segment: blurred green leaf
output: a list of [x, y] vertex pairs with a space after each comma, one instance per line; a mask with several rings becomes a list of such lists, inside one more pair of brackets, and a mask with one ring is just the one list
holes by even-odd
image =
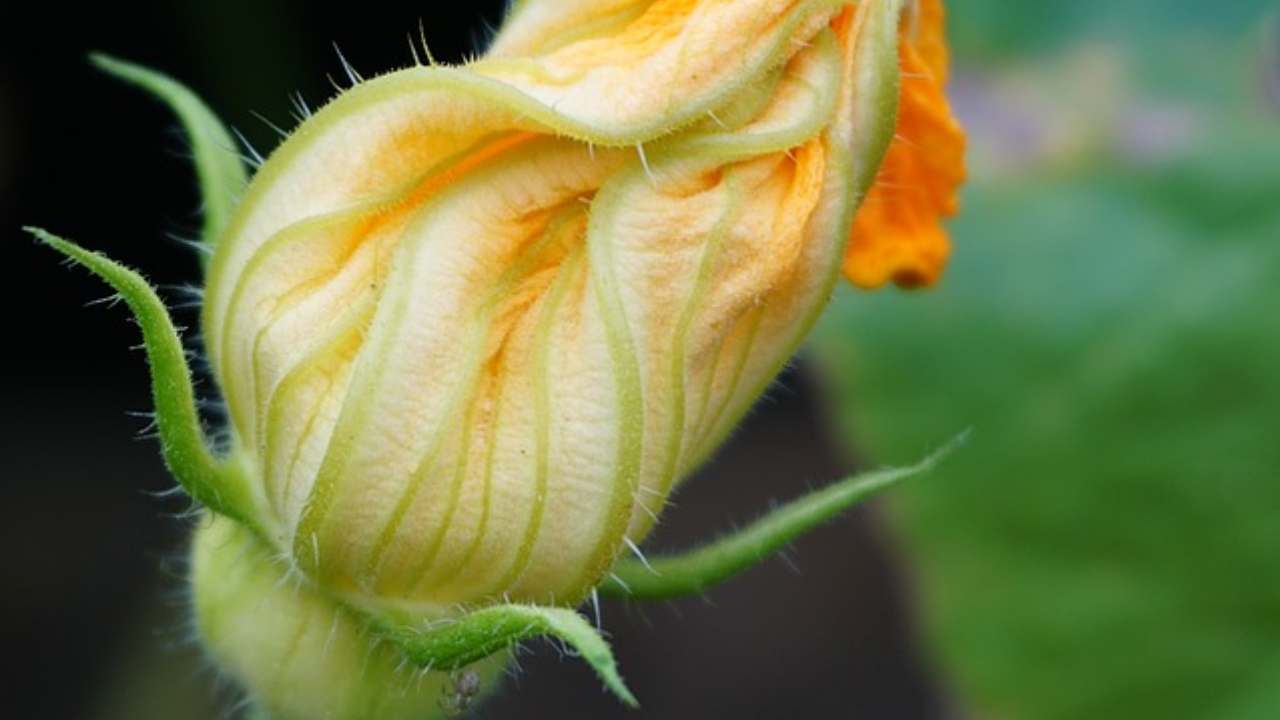
[[909, 460], [967, 426], [975, 429], [970, 445], [930, 481], [905, 486], [890, 503], [918, 567], [931, 638], [963, 699], [981, 718], [1202, 718], [1248, 720], [1280, 717], [1280, 346], [1280, 124], [1205, 102], [1207, 128], [1191, 146], [1160, 162], [1128, 163], [1108, 151], [1071, 165], [1071, 169], [974, 180], [954, 228], [956, 255], [942, 287], [922, 294], [844, 292], [818, 332], [816, 348], [852, 437], [878, 461]]
[[1083, 37], [1090, 41], [1105, 39], [1140, 46], [1160, 41], [1172, 34], [1190, 33], [1212, 37], [1234, 36], [1251, 27], [1262, 13], [1275, 8], [1274, 0], [1233, 0], [1229, 2], [1207, 3], [1202, 0], [1074, 0], [1070, 2], [1011, 2], [1007, 0], [946, 0], [952, 45], [962, 57], [994, 59], [1056, 50]]

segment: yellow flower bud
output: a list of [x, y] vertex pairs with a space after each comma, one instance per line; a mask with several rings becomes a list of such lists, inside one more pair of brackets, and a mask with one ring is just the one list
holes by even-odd
[[203, 320], [208, 350], [230, 410], [239, 459], [253, 481], [262, 529], [319, 586], [361, 607], [446, 615], [454, 608], [503, 600], [572, 605], [596, 584], [623, 549], [645, 537], [673, 487], [715, 448], [789, 357], [825, 302], [842, 267], [851, 211], [887, 144], [897, 86], [858, 58], [871, 17], [892, 4], [771, 0], [521, 3], [487, 56], [462, 68], [411, 68], [355, 86], [304, 123], [255, 176], [212, 261]]
[[[228, 454], [212, 453], [201, 430], [181, 340], [153, 288], [129, 269], [39, 229], [34, 235], [115, 286], [138, 318], [152, 369], [157, 425], [167, 463], [184, 489], [214, 515], [195, 532], [192, 584], [197, 626], [212, 652], [250, 689], [256, 709], [275, 718], [411, 718], [462, 708], [501, 664], [484, 660], [522, 638], [553, 634], [573, 646], [620, 699], [635, 704], [597, 630], [572, 608], [594, 589], [649, 599], [699, 592], [872, 493], [937, 461], [845, 480], [776, 510], [767, 519], [684, 555], [628, 563], [676, 486], [718, 446], [799, 345], [843, 272], [858, 286], [929, 284], [941, 273], [949, 248], [938, 219], [952, 212], [963, 171], [963, 137], [940, 90], [947, 68], [940, 0], [517, 0], [488, 54], [463, 67], [414, 67], [359, 83], [309, 118], [267, 159], [241, 196], [242, 165], [214, 148], [227, 133], [191, 92], [158, 74], [104, 57], [97, 64], [169, 100], [192, 132], [216, 247], [208, 271], [202, 320], [206, 350], [227, 404], [233, 441]], [[882, 181], [855, 220], [854, 212], [879, 176]], [[469, 672], [452, 688], [443, 672]]]

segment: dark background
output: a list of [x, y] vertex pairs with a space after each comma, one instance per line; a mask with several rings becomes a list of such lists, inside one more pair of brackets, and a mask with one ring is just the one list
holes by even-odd
[[[276, 136], [253, 112], [289, 127], [289, 92], [300, 91], [315, 107], [334, 92], [326, 76], [343, 77], [332, 43], [366, 76], [410, 62], [407, 37], [421, 19], [436, 58], [456, 62], [478, 47], [501, 16], [502, 2], [475, 2], [469, 11], [445, 12], [428, 3], [368, 2], [329, 8], [311, 2], [226, 0], [219, 2], [121, 2], [77, 7], [46, 1], [0, 12], [0, 83], [0, 303], [7, 328], [0, 391], [0, 549], [0, 716], [11, 718], [225, 718], [236, 694], [218, 683], [184, 626], [184, 502], [154, 495], [171, 487], [153, 440], [136, 438], [148, 420], [126, 414], [149, 410], [147, 380], [137, 332], [123, 308], [88, 304], [108, 291], [84, 272], [68, 268], [17, 230], [23, 224], [38, 224], [144, 271], [174, 306], [189, 300], [179, 288], [199, 283], [196, 260], [176, 238], [193, 237], [200, 223], [194, 178], [176, 121], [158, 102], [91, 69], [85, 53], [100, 50], [162, 70], [189, 85], [265, 154]], [[603, 614], [624, 674], [645, 708], [632, 714], [604, 694], [587, 667], [539, 641], [530, 644], [518, 676], [477, 714], [489, 718], [581, 717], [932, 718], [944, 716], [942, 696], [912, 638], [910, 594], [889, 533], [871, 508], [797, 542], [788, 563], [776, 559], [711, 593], [707, 599], [641, 607], [607, 603]], [[791, 370], [712, 465], [685, 486], [650, 545], [656, 548], [683, 546], [758, 515], [770, 504], [847, 473], [853, 462], [828, 436], [812, 378]], [[179, 323], [195, 328], [195, 310], [178, 310]]]

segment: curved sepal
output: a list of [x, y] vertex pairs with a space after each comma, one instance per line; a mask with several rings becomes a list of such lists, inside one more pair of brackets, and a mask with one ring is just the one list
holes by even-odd
[[757, 564], [803, 534], [906, 478], [928, 472], [966, 439], [966, 432], [914, 465], [900, 468], [888, 468], [857, 475], [811, 493], [780, 507], [742, 529], [704, 546], [676, 555], [649, 558], [644, 561], [629, 558], [618, 563], [611, 574], [597, 589], [604, 595], [647, 600], [657, 600], [698, 594]]
[[439, 671], [459, 669], [503, 650], [520, 641], [541, 636], [552, 636], [568, 644], [593, 668], [609, 690], [630, 707], [639, 707], [638, 702], [622, 680], [609, 645], [591, 624], [572, 609], [520, 604], [507, 604], [476, 610], [457, 619], [444, 621], [422, 628], [374, 620], [380, 633], [397, 644], [408, 658], [419, 666]]
[[198, 96], [182, 84], [165, 75], [138, 65], [95, 53], [90, 56], [91, 62], [103, 71], [145, 90], [163, 102], [175, 113], [182, 124], [189, 140], [202, 198], [204, 219], [201, 236], [202, 253], [200, 259], [202, 267], [206, 267], [213, 248], [230, 217], [249, 179], [244, 164], [236, 150], [237, 145], [224, 125]]
[[214, 511], [254, 528], [250, 494], [243, 476], [231, 465], [221, 463], [209, 450], [197, 413], [186, 354], [171, 318], [157, 293], [140, 274], [111, 260], [102, 254], [88, 250], [39, 228], [27, 227], [27, 231], [42, 243], [58, 251], [75, 263], [84, 266], [115, 289], [128, 305], [142, 331], [145, 350], [150, 366], [155, 417], [164, 459], [172, 475], [192, 498]]

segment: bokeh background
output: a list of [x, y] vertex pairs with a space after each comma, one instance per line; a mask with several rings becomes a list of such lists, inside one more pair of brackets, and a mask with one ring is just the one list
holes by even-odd
[[[803, 540], [780, 558], [697, 600], [648, 607], [606, 604], [603, 615], [624, 671], [645, 709], [631, 714], [603, 694], [588, 669], [544, 643], [529, 643], [518, 674], [475, 716], [483, 718], [1161, 718], [1261, 719], [1280, 717], [1280, 82], [1280, 12], [1264, 0], [1078, 0], [1071, 2], [949, 1], [956, 69], [950, 93], [971, 135], [971, 179], [953, 229], [957, 253], [942, 286], [923, 293], [841, 291], [799, 363], [784, 376], [717, 460], [686, 485], [651, 544], [656, 549], [685, 546], [858, 467], [912, 462], [967, 428], [971, 439], [939, 470]], [[6, 323], [0, 409], [0, 716], [18, 718], [216, 718], [233, 716], [237, 693], [219, 680], [191, 642], [184, 618], [184, 504], [154, 495], [170, 487], [152, 441], [137, 440], [148, 405], [145, 367], [124, 309], [88, 304], [107, 291], [21, 236], [18, 225], [38, 223], [144, 270], [177, 306], [199, 274], [181, 239], [199, 225], [196, 191], [177, 124], [156, 102], [93, 71], [83, 58], [93, 48], [158, 67], [189, 84], [264, 153], [277, 139], [255, 113], [288, 127], [291, 91], [319, 104], [342, 74], [332, 43], [365, 75], [407, 64], [419, 17], [436, 57], [457, 62], [476, 50], [503, 13], [498, 0], [446, 11], [429, 2], [323, 5], [299, 0], [135, 2], [101, 5], [30, 4], [0, 11], [0, 303]]]

